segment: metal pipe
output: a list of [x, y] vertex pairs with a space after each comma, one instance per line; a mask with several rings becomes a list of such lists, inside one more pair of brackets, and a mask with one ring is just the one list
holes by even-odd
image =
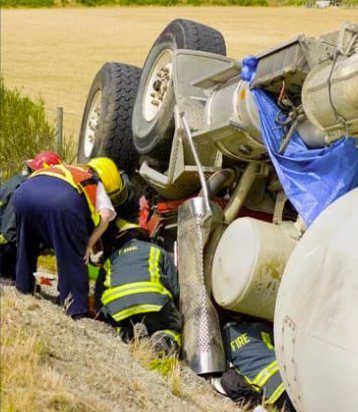
[[209, 200], [209, 195], [204, 173], [202, 169], [202, 166], [194, 144], [189, 126], [186, 120], [184, 112], [180, 112], [180, 114], [182, 121], [190, 146], [197, 167], [200, 180], [202, 188], [203, 195], [207, 209], [208, 213], [211, 210]]
[[[206, 184], [208, 191], [208, 196], [210, 200], [227, 184], [228, 184], [233, 181], [233, 180], [235, 176], [235, 172], [231, 169], [223, 169], [223, 170], [216, 172], [210, 176], [208, 180], [207, 179]], [[203, 190], [201, 190], [198, 195], [198, 196], [202, 196], [204, 195]]]
[[260, 167], [260, 165], [256, 163], [248, 163], [243, 174], [232, 195], [229, 202], [225, 208], [224, 215], [225, 223], [229, 224], [234, 221], [242, 206], [246, 198], [248, 193], [252, 186], [255, 180]]

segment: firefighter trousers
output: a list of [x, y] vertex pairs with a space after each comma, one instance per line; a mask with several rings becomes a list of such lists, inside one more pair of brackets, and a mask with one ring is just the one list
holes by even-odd
[[37, 260], [40, 253], [40, 245], [42, 244], [55, 250], [58, 274], [58, 280], [61, 306], [65, 306], [66, 313], [70, 315], [83, 315], [88, 313], [88, 294], [89, 288], [87, 268], [83, 260], [90, 231], [93, 227], [90, 212], [84, 196], [79, 194], [71, 185], [64, 181], [50, 176], [38, 176], [29, 179], [16, 190], [13, 200], [16, 216], [18, 251], [16, 267], [16, 288], [23, 293], [33, 293], [35, 280], [33, 274], [36, 270]]

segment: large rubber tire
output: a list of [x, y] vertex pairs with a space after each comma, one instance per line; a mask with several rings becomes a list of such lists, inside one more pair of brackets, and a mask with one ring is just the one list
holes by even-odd
[[95, 76], [88, 95], [82, 119], [77, 158], [79, 163], [87, 163], [92, 157], [106, 156], [115, 161], [120, 170], [124, 170], [130, 177], [137, 164], [139, 156], [133, 144], [132, 125], [132, 116], [133, 108], [141, 73], [141, 69], [137, 67], [118, 63], [105, 63]]
[[[171, 52], [176, 49], [187, 49], [204, 51], [222, 55], [226, 55], [226, 47], [224, 38], [220, 32], [207, 26], [188, 20], [178, 19], [171, 22], [161, 33], [150, 50], [144, 65], [133, 110], [133, 131], [134, 145], [139, 153], [163, 161], [169, 158], [171, 143], [174, 131], [174, 94], [171, 76], [171, 69], [172, 63]], [[160, 71], [160, 67], [164, 67], [164, 71]], [[162, 77], [159, 81], [157, 74]]]

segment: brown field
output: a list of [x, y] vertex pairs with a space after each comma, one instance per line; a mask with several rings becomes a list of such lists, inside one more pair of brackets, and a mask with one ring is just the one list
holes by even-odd
[[160, 32], [173, 18], [184, 18], [194, 20], [213, 27], [221, 31], [226, 38], [228, 56], [239, 59], [248, 54], [253, 54], [286, 40], [300, 33], [315, 36], [325, 32], [337, 30], [345, 19], [358, 23], [358, 9], [330, 8], [326, 9], [296, 8], [184, 7], [145, 7], [106, 8], [24, 9], [1, 9], [1, 71], [8, 86], [22, 89], [24, 95], [34, 98], [41, 96], [45, 101], [48, 113], [54, 117], [56, 106], [63, 106], [65, 115], [64, 131], [76, 137], [78, 133], [82, 112], [90, 85], [96, 73], [105, 62], [112, 61], [142, 66], [150, 47]]

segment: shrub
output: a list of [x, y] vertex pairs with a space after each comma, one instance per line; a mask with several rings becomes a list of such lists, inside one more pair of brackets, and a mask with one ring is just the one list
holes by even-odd
[[119, 4], [122, 6], [148, 6], [152, 5], [167, 6], [172, 6], [180, 4], [181, 0], [119, 0]]
[[1, 163], [2, 167], [1, 174], [1, 180], [2, 182], [20, 171], [23, 167], [23, 160], [34, 157], [40, 150], [55, 150], [55, 129], [45, 120], [44, 103], [42, 99], [37, 102], [32, 102], [28, 97], [22, 97], [20, 91], [16, 89], [10, 90], [5, 84], [3, 77], [1, 76]]
[[198, 6], [202, 5], [202, 0], [187, 0], [187, 4], [190, 5], [194, 6]]
[[54, 1], [52, 0], [1, 0], [1, 7], [26, 7], [33, 8], [46, 7], [50, 7], [54, 6]]
[[83, 5], [91, 7], [96, 7], [106, 5], [117, 5], [119, 4], [118, 1], [114, 0], [77, 0], [76, 2]]
[[228, 4], [232, 5], [241, 6], [268, 6], [268, 4], [266, 0], [228, 0]]

